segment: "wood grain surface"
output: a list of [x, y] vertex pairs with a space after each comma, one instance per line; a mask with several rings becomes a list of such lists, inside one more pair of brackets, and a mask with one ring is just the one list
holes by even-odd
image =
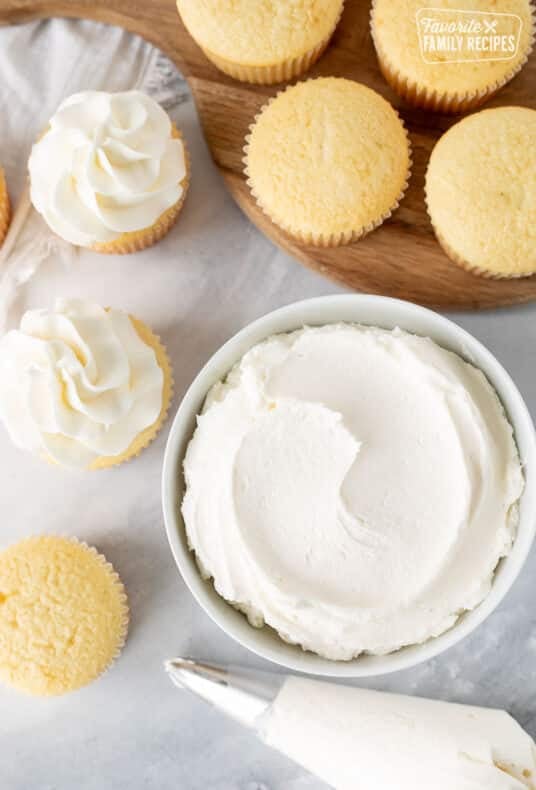
[[[251, 122], [268, 97], [280, 90], [281, 86], [254, 86], [236, 82], [219, 72], [205, 57], [183, 27], [173, 0], [0, 0], [0, 23], [7, 24], [38, 18], [73, 17], [97, 20], [124, 27], [152, 42], [172, 59], [187, 79], [195, 99], [208, 145], [232, 195], [249, 218], [274, 242], [309, 267], [356, 290], [393, 296], [440, 308], [474, 309], [525, 302], [536, 299], [536, 276], [517, 280], [488, 280], [466, 273], [450, 262], [435, 240], [422, 197], [426, 164], [435, 141], [457, 119], [450, 116], [408, 109], [389, 88], [380, 74], [369, 30], [369, 3], [365, 0], [347, 0], [341, 22], [327, 51], [307, 76], [333, 75], [349, 77], [365, 83], [385, 96], [400, 112], [410, 132], [414, 163], [410, 187], [400, 207], [388, 222], [359, 242], [335, 249], [321, 249], [297, 243], [270, 221], [252, 200], [243, 176], [242, 151], [244, 137]], [[519, 104], [536, 108], [536, 56], [534, 52], [524, 70], [486, 106]]]

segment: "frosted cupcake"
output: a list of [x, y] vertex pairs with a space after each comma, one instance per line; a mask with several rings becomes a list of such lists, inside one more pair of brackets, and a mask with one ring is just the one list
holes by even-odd
[[245, 157], [246, 172], [252, 193], [259, 205], [271, 220], [300, 241], [318, 246], [335, 246], [356, 240], [382, 223], [397, 207], [406, 189], [411, 166], [410, 145], [405, 128], [392, 106], [378, 94], [360, 83], [341, 78], [321, 78], [302, 82], [288, 88], [265, 106], [257, 117], [246, 140]]
[[47, 130], [33, 147], [29, 161], [29, 171], [32, 203], [53, 231], [70, 243], [105, 253], [130, 253], [149, 247], [166, 235], [177, 219], [184, 201], [189, 181], [189, 163], [184, 141], [164, 110], [150, 97], [138, 91], [111, 93], [89, 91], [76, 94], [65, 100], [51, 119]]
[[[371, 31], [382, 72], [393, 89], [409, 103], [415, 106], [446, 112], [461, 112], [480, 105], [515, 76], [526, 62], [534, 42], [534, 7], [529, 0], [471, 0], [437, 0], [427, 6], [420, 0], [374, 0], [371, 15]], [[480, 25], [480, 29], [472, 34], [460, 36], [447, 29], [441, 29], [441, 25], [459, 26]]]
[[464, 268], [486, 277], [499, 278], [523, 277], [536, 273], [536, 110], [523, 107], [502, 107], [482, 111], [464, 118], [440, 138], [431, 155], [425, 183], [427, 207], [437, 238], [451, 259]]
[[17, 689], [33, 695], [46, 696], [62, 694], [85, 685], [103, 673], [119, 654], [125, 641], [128, 625], [128, 608], [124, 588], [116, 572], [96, 550], [73, 539], [50, 536], [40, 536], [23, 540], [0, 553], [0, 680]]
[[236, 0], [232, 3], [221, 0], [177, 0], [178, 9], [185, 27], [206, 55], [220, 70], [236, 79], [253, 83], [274, 83], [288, 80], [305, 72], [320, 56], [328, 44], [342, 13], [343, 0], [270, 0]]
[[11, 214], [10, 202], [4, 172], [0, 166], [0, 245], [2, 244], [7, 233]]
[[57, 299], [52, 310], [30, 310], [23, 317], [19, 329], [10, 331], [0, 339], [0, 418], [15, 444], [60, 465], [85, 469], [98, 469], [120, 464], [136, 455], [153, 440], [166, 417], [172, 393], [172, 373], [166, 352], [158, 337], [144, 324], [121, 310], [107, 309], [86, 301]]

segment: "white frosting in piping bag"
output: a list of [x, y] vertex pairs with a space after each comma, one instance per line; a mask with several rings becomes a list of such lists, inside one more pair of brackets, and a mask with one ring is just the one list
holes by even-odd
[[76, 94], [65, 100], [50, 121], [48, 130], [33, 147], [29, 162], [32, 202], [51, 228], [60, 236], [71, 243], [83, 246], [112, 241], [125, 232], [142, 230], [150, 226], [181, 197], [183, 189], [180, 184], [186, 174], [184, 147], [182, 141], [171, 137], [172, 129], [168, 115], [152, 98], [138, 91], [111, 94], [103, 92], [91, 91]]
[[285, 682], [271, 709], [261, 723], [261, 733], [267, 743], [296, 761], [338, 790], [500, 790], [523, 790], [536, 788], [536, 750], [533, 740], [506, 712], [328, 684], [290, 676]]
[[126, 451], [137, 436], [157, 420], [162, 406], [163, 373], [157, 362], [154, 350], [141, 339], [127, 314], [118, 310], [107, 310], [86, 301], [57, 299], [53, 310], [31, 310], [23, 316], [19, 330], [10, 331], [0, 339], [0, 416], [15, 444], [22, 448], [47, 456], [63, 465], [86, 467], [99, 456], [117, 456]]
[[510, 550], [518, 518], [516, 503], [523, 489], [523, 476], [511, 429], [497, 396], [481, 372], [430, 340], [402, 332], [347, 325], [331, 325], [274, 337], [250, 350], [226, 379], [211, 390], [185, 458], [186, 491], [182, 508], [189, 540], [204, 575], [212, 577], [218, 593], [244, 610], [254, 625], [271, 624], [283, 638], [332, 659], [349, 659], [362, 652], [387, 653], [407, 644], [420, 643], [451, 628], [461, 612], [475, 607], [487, 595], [498, 560]]

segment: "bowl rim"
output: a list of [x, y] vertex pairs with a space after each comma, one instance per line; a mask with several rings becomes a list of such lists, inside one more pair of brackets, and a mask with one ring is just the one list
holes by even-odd
[[[503, 366], [485, 346], [468, 332], [446, 317], [414, 303], [377, 295], [346, 294], [316, 297], [288, 304], [266, 314], [245, 326], [224, 343], [206, 362], [186, 390], [173, 420], [166, 445], [162, 473], [162, 501], [166, 533], [174, 559], [186, 585], [198, 604], [227, 635], [255, 654], [284, 668], [321, 676], [356, 678], [375, 676], [409, 668], [437, 656], [461, 641], [479, 626], [501, 602], [517, 578], [529, 553], [536, 531], [536, 432], [528, 409], [517, 387]], [[271, 335], [304, 327], [338, 322], [350, 322], [389, 328], [397, 326], [415, 334], [432, 337], [440, 345], [454, 351], [483, 371], [497, 393], [512, 425], [525, 475], [525, 487], [521, 497], [519, 525], [510, 554], [498, 564], [489, 594], [475, 609], [462, 615], [448, 631], [419, 645], [412, 645], [386, 655], [363, 655], [349, 661], [336, 661], [322, 658], [295, 645], [286, 644], [270, 627], [257, 629], [250, 625], [245, 617], [217, 594], [211, 581], [203, 579], [198, 569], [193, 553], [188, 546], [180, 509], [182, 494], [182, 461], [195, 426], [195, 419], [212, 384], [224, 377], [249, 348]], [[341, 314], [339, 318], [322, 319], [323, 315]], [[366, 316], [375, 314], [376, 321], [366, 320]]]

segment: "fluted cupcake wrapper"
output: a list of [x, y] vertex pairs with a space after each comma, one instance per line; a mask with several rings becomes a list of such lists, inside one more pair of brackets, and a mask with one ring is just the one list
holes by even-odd
[[255, 116], [253, 122], [249, 127], [249, 133], [245, 138], [245, 144], [243, 148], [244, 156], [242, 160], [245, 166], [244, 173], [252, 195], [260, 209], [274, 224], [281, 228], [293, 238], [305, 244], [324, 248], [341, 246], [357, 241], [362, 238], [385, 222], [398, 208], [407, 190], [411, 176], [413, 162], [411, 143], [407, 130], [399, 114], [393, 109], [403, 126], [408, 146], [408, 169], [405, 182], [398, 196], [390, 207], [375, 219], [363, 226], [345, 231], [326, 234], [322, 232], [305, 232], [273, 217], [255, 189], [248, 168], [249, 143], [252, 131], [261, 114], [267, 109], [274, 100], [290, 88], [288, 87], [280, 91], [266, 102]]
[[114, 585], [117, 589], [121, 608], [121, 622], [116, 649], [109, 663], [95, 679], [100, 677], [111, 669], [119, 657], [126, 643], [130, 622], [130, 611], [125, 587], [119, 575], [111, 563], [93, 546], [75, 536], [68, 536], [67, 539], [81, 546], [94, 556], [94, 557], [107, 572]]
[[186, 174], [181, 184], [183, 190], [179, 200], [162, 214], [154, 224], [142, 230], [124, 233], [112, 241], [104, 243], [96, 243], [90, 246], [93, 251], [104, 254], [128, 254], [141, 251], [154, 245], [170, 231], [176, 222], [182, 209], [189, 188], [191, 168], [190, 157], [183, 136], [173, 123], [172, 128], [172, 138], [181, 139], [183, 143], [186, 169]]
[[370, 28], [381, 72], [385, 79], [394, 91], [408, 104], [417, 108], [451, 114], [462, 113], [479, 107], [516, 76], [526, 63], [533, 49], [536, 37], [536, 9], [531, 1], [532, 30], [529, 46], [522, 60], [518, 63], [502, 78], [494, 81], [480, 90], [444, 92], [421, 85], [402, 74], [391, 61], [388, 55], [380, 46], [376, 38], [374, 28], [374, 14], [377, 0], [373, 0], [370, 15]]
[[4, 173], [1, 167], [0, 169], [0, 245], [3, 243], [10, 223], [11, 215], [11, 206]]
[[121, 654], [127, 639], [130, 621], [130, 613], [126, 591], [123, 583], [113, 565], [95, 548], [75, 536], [56, 533], [45, 533], [24, 538], [13, 545], [27, 544], [38, 541], [44, 538], [52, 538], [70, 542], [81, 547], [94, 558], [106, 573], [117, 593], [120, 610], [120, 624], [116, 635], [117, 639], [115, 649], [110, 658], [102, 670], [91, 677], [85, 682], [76, 686], [68, 687], [56, 692], [42, 693], [24, 688], [19, 685], [12, 685], [17, 690], [32, 696], [58, 696], [83, 688], [101, 677], [111, 669]]
[[164, 379], [162, 395], [162, 405], [160, 413], [156, 421], [136, 437], [127, 450], [116, 456], [102, 456], [96, 459], [88, 468], [92, 471], [117, 466], [138, 456], [156, 437], [167, 418], [174, 391], [174, 381], [171, 363], [165, 347], [158, 336], [142, 322], [131, 316], [131, 320], [140, 338], [155, 351], [157, 362], [163, 373]]
[[450, 260], [459, 267], [472, 274], [487, 279], [499, 280], [510, 279], [520, 279], [532, 276], [536, 271], [532, 272], [522, 273], [493, 272], [474, 265], [469, 262], [457, 253], [447, 241], [437, 226], [433, 221], [429, 203], [426, 185], [425, 181], [424, 195], [428, 216], [437, 240], [443, 250]]
[[431, 223], [437, 240], [444, 251], [451, 261], [458, 266], [471, 274], [487, 279], [499, 280], [510, 279], [520, 279], [530, 277], [536, 273], [536, 272], [519, 273], [493, 272], [471, 264], [455, 252], [435, 225]]
[[338, 17], [332, 29], [327, 36], [314, 47], [301, 55], [286, 59], [278, 63], [263, 65], [252, 65], [240, 64], [220, 56], [198, 43], [204, 54], [219, 70], [237, 80], [254, 84], [275, 84], [293, 79], [303, 74], [321, 57], [328, 45], [339, 23], [345, 3], [343, 3]]

